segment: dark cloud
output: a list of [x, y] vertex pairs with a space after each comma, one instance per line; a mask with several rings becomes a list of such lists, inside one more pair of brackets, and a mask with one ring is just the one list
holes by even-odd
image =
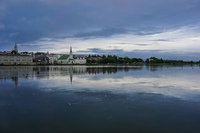
[[120, 34], [124, 34], [128, 32], [128, 30], [120, 28], [103, 28], [105, 29], [101, 29], [96, 31], [81, 33], [76, 34], [72, 37], [84, 38], [88, 38], [93, 37], [91, 38], [98, 37], [109, 37], [113, 35]]
[[[142, 0], [124, 0], [123, 2], [120, 0], [83, 0], [85, 1], [77, 0], [66, 0], [68, 1], [60, 0], [55, 1], [51, 0], [21, 0], [9, 1], [3, 0], [6, 9], [4, 12], [5, 16], [2, 21], [5, 26], [5, 28], [11, 30], [11, 32], [18, 30], [24, 30], [24, 32], [32, 31], [33, 30], [37, 33], [41, 32], [40, 37], [53, 35], [60, 33], [66, 33], [73, 34], [73, 32], [76, 32], [75, 37], [101, 36], [107, 36], [121, 32], [125, 33], [124, 29], [132, 27], [133, 29], [138, 26], [142, 28], [137, 28], [136, 34], [140, 35], [155, 34], [155, 31], [151, 32], [153, 27], [158, 26], [162, 26], [162, 29], [166, 25], [178, 26], [191, 22], [198, 21], [200, 17], [199, 11], [200, 13], [199, 5], [200, 7], [200, 2], [196, 0], [178, 0], [174, 1], [170, 0], [166, 1], [154, 0], [151, 1], [147, 0], [140, 1]], [[99, 28], [103, 30], [97, 31], [93, 31], [92, 29]], [[147, 27], [144, 33], [142, 27]], [[90, 28], [92, 32], [87, 32]], [[156, 31], [157, 34], [161, 31]], [[18, 34], [24, 34], [21, 32]]]
[[1, 38], [3, 40], [9, 40], [14, 42], [23, 43], [31, 42], [36, 40], [41, 39], [39, 38], [43, 35], [42, 34], [41, 32], [33, 31], [25, 31], [27, 30], [23, 31], [17, 31], [19, 30], [14, 31], [14, 30], [11, 31], [7, 30], [9, 31], [5, 31], [2, 33], [1, 31], [0, 35], [2, 35]]
[[[0, 49], [9, 49], [13, 46], [15, 42], [22, 44], [28, 44], [42, 39], [43, 38], [52, 38], [56, 40], [63, 38], [81, 38], [86, 39], [104, 37], [110, 37], [117, 34], [134, 34], [139, 36], [159, 34], [168, 30], [190, 25], [198, 24], [200, 21], [200, 1], [198, 0], [159, 0], [108, 0], [36, 0], [1, 0], [0, 3]], [[167, 40], [156, 40], [159, 41], [169, 41]], [[112, 52], [117, 52], [117, 48]], [[139, 46], [144, 46], [147, 44], [141, 45]]]
[[76, 52], [79, 53], [88, 53], [101, 54], [101, 55], [104, 54], [108, 55], [109, 54], [113, 54], [111, 55], [119, 53], [124, 53], [123, 49], [113, 49], [111, 50], [107, 49], [107, 50], [99, 48], [90, 48], [86, 50], [81, 50]]

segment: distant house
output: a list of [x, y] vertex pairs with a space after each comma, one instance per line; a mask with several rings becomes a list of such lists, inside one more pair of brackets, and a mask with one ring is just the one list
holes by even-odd
[[86, 60], [85, 56], [75, 56], [74, 59], [74, 64], [86, 64]]
[[61, 55], [53, 54], [49, 54], [45, 55], [49, 58], [49, 64], [57, 64], [58, 60], [60, 56]]
[[49, 58], [45, 55], [43, 56], [39, 56], [41, 57], [37, 58], [37, 62], [39, 62], [39, 64], [44, 65], [48, 65], [49, 63]]
[[38, 52], [33, 55], [34, 59], [34, 60], [38, 60], [39, 57], [47, 55], [43, 52]]
[[87, 57], [88, 60], [102, 60], [102, 58], [100, 57]]

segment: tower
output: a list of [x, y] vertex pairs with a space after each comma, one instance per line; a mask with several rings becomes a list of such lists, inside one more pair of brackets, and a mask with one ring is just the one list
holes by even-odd
[[74, 62], [74, 60], [72, 52], [72, 47], [70, 45], [70, 51], [69, 60], [69, 64], [73, 64]]
[[18, 50], [17, 43], [15, 43], [14, 50], [17, 54], [18, 52]]
[[72, 55], [72, 47], [70, 45], [70, 55]]

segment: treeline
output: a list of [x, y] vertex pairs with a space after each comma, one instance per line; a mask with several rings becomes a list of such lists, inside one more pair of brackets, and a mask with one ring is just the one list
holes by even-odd
[[[171, 64], [175, 64], [192, 63], [196, 63], [192, 61], [175, 60], [163, 60], [161, 57], [160, 59], [155, 57], [151, 57], [146, 59], [145, 61], [141, 58], [135, 58], [123, 57], [119, 57], [115, 55], [101, 55], [103, 56], [99, 55], [88, 55], [87, 59], [87, 63], [91, 63], [106, 64], [111, 63], [116, 64], [120, 63], [118, 64], [145, 64], [143, 63], [150, 64], [160, 63]], [[200, 62], [200, 61], [198, 62], [199, 64]]]
[[[149, 57], [151, 58], [147, 58], [145, 61], [145, 63], [160, 63], [173, 64], [177, 64], [190, 63], [194, 63], [196, 62], [190, 61], [176, 60], [165, 60], [161, 59], [163, 58], [159, 59], [155, 57]], [[196, 63], [200, 63], [200, 61], [198, 62]]]
[[125, 64], [130, 63], [144, 63], [143, 59], [139, 58], [135, 58], [123, 57], [118, 57], [115, 55], [111, 56], [113, 55], [106, 55], [108, 56], [102, 55], [103, 56], [97, 55], [89, 55], [87, 58], [87, 63], [121, 63], [119, 64], [127, 63]]

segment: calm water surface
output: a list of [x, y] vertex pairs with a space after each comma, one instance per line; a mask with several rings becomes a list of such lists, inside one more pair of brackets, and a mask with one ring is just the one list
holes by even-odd
[[116, 67], [108, 66], [97, 66], [93, 67], [85, 66], [32, 66], [28, 67], [24, 66], [18, 67], [0, 66], [0, 133], [123, 133], [196, 133], [200, 133], [200, 128], [199, 124], [200, 120], [200, 66], [179, 66], [175, 67], [169, 66], [120, 66]]

